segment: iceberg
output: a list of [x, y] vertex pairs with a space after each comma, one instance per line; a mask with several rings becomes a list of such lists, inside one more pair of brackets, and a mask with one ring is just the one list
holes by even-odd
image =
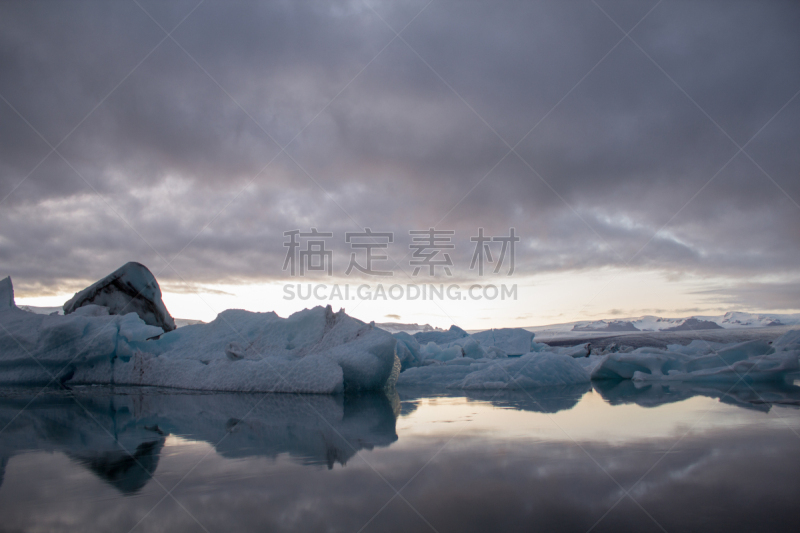
[[559, 354], [546, 352], [542, 353], [532, 353], [516, 358], [501, 362], [491, 363], [469, 374], [460, 382], [451, 386], [455, 388], [481, 390], [491, 389], [518, 390], [534, 388], [589, 383], [590, 379], [589, 373], [571, 357]]
[[585, 358], [590, 356], [592, 352], [591, 343], [586, 343], [573, 346], [563, 347], [548, 347], [546, 351], [551, 351], [555, 353], [560, 353], [568, 355], [574, 358]]
[[401, 370], [405, 370], [408, 368], [418, 366], [423, 363], [424, 357], [421, 352], [421, 348], [419, 342], [411, 335], [406, 332], [400, 332], [392, 334], [396, 341], [396, 345], [395, 354], [401, 365]]
[[[746, 383], [769, 382], [786, 382], [789, 377], [800, 374], [800, 330], [792, 330], [773, 342], [758, 340], [726, 344], [695, 340], [686, 345], [671, 344], [665, 349], [653, 347], [634, 348], [612, 344], [600, 351], [592, 350], [589, 344], [566, 347], [552, 347], [531, 341], [531, 352], [517, 358], [491, 359], [499, 348], [479, 345], [485, 356], [467, 357], [463, 347], [478, 337], [484, 342], [498, 342], [501, 337], [484, 334], [473, 335], [442, 345], [431, 342], [417, 350], [424, 364], [404, 369], [397, 381], [397, 387], [437, 387], [441, 389], [478, 390], [504, 390], [527, 389], [587, 383], [591, 380], [631, 380], [637, 383], [664, 382], [738, 382], [740, 378]], [[512, 338], [520, 339], [521, 335], [515, 331]], [[507, 342], [502, 347], [512, 350]]]
[[426, 356], [427, 359], [444, 362], [458, 358], [463, 356], [463, 354], [460, 346], [456, 345], [452, 346], [446, 346], [444, 349], [435, 343], [431, 341], [423, 348], [423, 352]]
[[129, 262], [112, 273], [76, 294], [63, 305], [64, 314], [70, 314], [83, 306], [92, 304], [106, 307], [111, 315], [116, 315], [134, 312], [148, 325], [160, 327], [166, 332], [176, 329], [175, 322], [163, 303], [160, 288], [154, 276], [144, 265], [134, 262]]
[[520, 356], [535, 351], [542, 351], [547, 346], [533, 342], [534, 334], [522, 328], [513, 328], [493, 329], [470, 335], [458, 326], [453, 326], [447, 331], [431, 331], [421, 332], [411, 335], [405, 332], [398, 332], [393, 335], [398, 341], [396, 354], [401, 362], [403, 372], [409, 368], [440, 362], [444, 362], [464, 357], [476, 360], [485, 359], [502, 359], [511, 356]]
[[478, 359], [506, 357], [505, 353], [499, 354], [492, 351], [486, 352], [480, 343], [470, 336], [458, 339], [452, 342], [440, 345], [431, 341], [425, 346], [421, 348], [421, 354], [427, 362], [438, 361], [442, 362], [464, 357], [472, 359]]
[[461, 381], [469, 374], [478, 369], [472, 367], [477, 364], [474, 360], [462, 358], [458, 358], [444, 363], [410, 368], [404, 371], [400, 374], [396, 383], [396, 387], [401, 390], [405, 387], [444, 388]]
[[498, 358], [505, 357], [506, 355], [494, 350], [487, 352], [478, 340], [474, 339], [474, 335], [466, 338], [458, 340], [451, 344], [454, 346], [458, 346], [463, 357], [467, 357], [473, 359]]
[[152, 385], [204, 390], [339, 393], [345, 390], [380, 390], [386, 385], [395, 364], [395, 339], [388, 333], [348, 316], [342, 310], [335, 314], [330, 307], [318, 307], [296, 313], [285, 319], [273, 313], [253, 313], [242, 310], [226, 310], [208, 324], [186, 326], [164, 335], [158, 339], [132, 345], [130, 354], [122, 354], [125, 370], [116, 372], [114, 378], [130, 385]]
[[241, 310], [227, 310], [208, 324], [191, 325], [165, 333], [162, 328], [149, 325], [136, 313], [113, 315], [106, 306], [85, 303], [63, 316], [34, 314], [15, 307], [10, 277], [0, 282], [0, 385], [84, 384], [145, 385], [198, 390], [336, 394], [348, 390], [378, 390], [386, 386], [395, 371], [395, 338], [388, 333], [330, 308], [314, 307], [281, 319], [274, 313], [253, 313]]
[[519, 358], [492, 360], [488, 359], [474, 360], [467, 358], [452, 359], [444, 363], [412, 368], [401, 373], [397, 382], [397, 387], [437, 387], [468, 390], [518, 390], [590, 383], [590, 373], [573, 358], [567, 355], [549, 352], [527, 353]]
[[467, 332], [453, 324], [448, 331], [428, 331], [418, 332], [413, 335], [414, 337], [420, 345], [432, 342], [439, 344], [449, 343], [458, 339], [469, 336]]
[[[12, 302], [11, 306], [0, 307], [0, 384], [63, 384], [76, 377], [90, 382], [109, 383], [112, 377], [112, 371], [118, 350], [128, 345], [164, 333], [160, 328], [146, 325], [134, 312], [123, 316], [110, 316], [106, 308], [93, 305], [84, 306], [68, 316], [34, 314], [17, 308]], [[12, 291], [10, 279], [6, 278], [0, 285], [0, 299]]]
[[671, 345], [665, 350], [648, 347], [626, 352], [608, 353], [592, 369], [592, 380], [613, 380], [630, 379], [641, 382], [656, 381], [726, 381], [737, 382], [741, 380], [747, 383], [763, 381], [784, 381], [787, 375], [800, 371], [800, 331], [794, 330], [787, 333], [772, 343], [760, 340], [756, 340], [728, 345], [713, 344], [695, 341], [686, 346]]
[[483, 345], [498, 348], [510, 356], [519, 356], [531, 352], [533, 342], [534, 334], [531, 332], [521, 328], [504, 328], [500, 329], [492, 329], [471, 335], [472, 337]]

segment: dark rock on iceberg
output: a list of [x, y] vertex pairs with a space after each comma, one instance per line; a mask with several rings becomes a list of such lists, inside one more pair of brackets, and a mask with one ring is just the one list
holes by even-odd
[[146, 324], [162, 328], [166, 332], [176, 329], [175, 322], [163, 303], [160, 288], [154, 276], [144, 265], [134, 262], [129, 262], [104, 278], [76, 294], [62, 306], [65, 314], [69, 314], [81, 307], [91, 304], [107, 307], [110, 315], [122, 315], [135, 312]]

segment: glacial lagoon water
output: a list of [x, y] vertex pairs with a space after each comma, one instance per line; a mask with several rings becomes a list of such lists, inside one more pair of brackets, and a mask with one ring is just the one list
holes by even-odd
[[415, 390], [345, 396], [199, 393], [149, 388], [80, 387], [73, 390], [7, 389], [0, 392], [0, 531], [298, 531], [431, 531], [435, 532], [538, 531], [797, 531], [800, 509], [800, 386], [771, 386], [655, 385], [639, 388], [629, 381], [532, 391], [468, 394]]

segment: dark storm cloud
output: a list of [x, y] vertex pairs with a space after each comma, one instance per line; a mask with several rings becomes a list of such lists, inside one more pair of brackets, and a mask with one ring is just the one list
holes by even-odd
[[[613, 265], [744, 278], [795, 273], [800, 254], [800, 202], [799, 98], [789, 102], [800, 88], [799, 6], [792, 2], [661, 2], [630, 34], [643, 50], [624, 36], [656, 3], [557, 2], [517, 3], [442, 2], [405, 4], [319, 3], [206, 3], [137, 3], [4, 4], [0, 18], [0, 197], [0, 270], [28, 288], [75, 284], [101, 276], [129, 259], [143, 261], [166, 280], [192, 282], [248, 280], [281, 276], [283, 232], [295, 228], [335, 231], [340, 260], [346, 263], [343, 234], [366, 226], [400, 233], [392, 258], [407, 254], [408, 230], [432, 227], [457, 230], [456, 262], [466, 270], [472, 251], [468, 238], [481, 226], [496, 235], [514, 225], [524, 240], [518, 248], [517, 271], [531, 273]], [[58, 149], [70, 164], [49, 149], [66, 138]], [[399, 40], [383, 20], [397, 31], [409, 25]]]

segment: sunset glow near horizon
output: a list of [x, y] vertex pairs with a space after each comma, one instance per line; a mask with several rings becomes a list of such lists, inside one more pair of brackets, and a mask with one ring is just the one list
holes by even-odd
[[[355, 295], [360, 283], [353, 280], [336, 278], [326, 284], [327, 289], [317, 292], [330, 296], [333, 284], [350, 285], [352, 300], [315, 298], [286, 300], [285, 284], [301, 284], [303, 295], [307, 293], [309, 283], [299, 279], [280, 283], [199, 286], [193, 288], [196, 292], [174, 292], [162, 287], [164, 301], [172, 315], [179, 318], [211, 321], [224, 309], [244, 309], [257, 312], [273, 311], [284, 317], [308, 307], [331, 305], [335, 312], [342, 308], [349, 314], [364, 321], [428, 324], [445, 329], [454, 324], [465, 329], [482, 329], [508, 327], [532, 327], [587, 320], [612, 319], [650, 315], [677, 317], [696, 315], [720, 315], [732, 310], [744, 310], [722, 304], [701, 292], [711, 286], [724, 286], [725, 280], [697, 279], [674, 281], [657, 272], [636, 274], [608, 269], [580, 274], [561, 274], [513, 279], [517, 286], [517, 299], [472, 300], [466, 294], [471, 285], [460, 283], [462, 300], [447, 299], [448, 282], [443, 282], [444, 298], [391, 299], [388, 295], [384, 298], [375, 295], [375, 283], [371, 284], [370, 300], [358, 299]], [[18, 305], [53, 307], [61, 306], [72, 294], [17, 298]], [[763, 309], [743, 309], [752, 312], [763, 312]], [[312, 289], [319, 283], [310, 283]]]

